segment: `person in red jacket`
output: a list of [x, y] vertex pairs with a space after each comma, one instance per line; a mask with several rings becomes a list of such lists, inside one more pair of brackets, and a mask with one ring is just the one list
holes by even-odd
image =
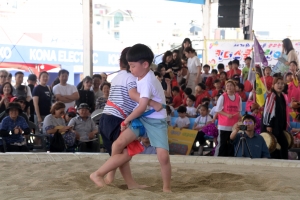
[[240, 98], [241, 96], [242, 102], [246, 102], [247, 101], [247, 97], [245, 92], [244, 91], [244, 85], [242, 83], [238, 83], [235, 87], [236, 93], [239, 94]]
[[219, 79], [216, 79], [214, 82], [214, 88], [215, 88], [212, 92], [211, 98], [212, 97], [213, 99], [216, 95], [217, 97], [217, 93], [218, 94], [221, 89], [222, 91], [221, 82]]
[[238, 75], [241, 76], [241, 71], [242, 70], [238, 69], [239, 65], [239, 60], [233, 60], [232, 63], [232, 68], [227, 74], [227, 75], [229, 79], [233, 78], [234, 75]]
[[195, 88], [195, 93], [196, 101], [194, 106], [195, 106], [196, 109], [200, 103], [201, 104], [203, 98], [210, 98], [210, 96], [208, 92], [208, 91], [205, 90], [206, 87], [205, 86], [203, 83], [199, 83]]
[[211, 90], [215, 89], [214, 85], [214, 81], [218, 79], [217, 74], [218, 76], [218, 71], [215, 69], [214, 68], [211, 72], [211, 76], [207, 78], [205, 83], [206, 87], [207, 90]]
[[271, 75], [272, 69], [271, 71], [271, 67], [267, 66], [266, 68], [265, 66], [263, 73], [264, 71], [264, 77], [261, 77], [261, 81], [265, 84], [263, 85], [266, 85], [268, 91], [271, 91], [272, 88], [273, 78]]
[[172, 104], [169, 104], [175, 108], [173, 109], [178, 109], [179, 105], [180, 107], [182, 103], [182, 98], [180, 94], [180, 90], [179, 87], [176, 86], [172, 88], [173, 100]]

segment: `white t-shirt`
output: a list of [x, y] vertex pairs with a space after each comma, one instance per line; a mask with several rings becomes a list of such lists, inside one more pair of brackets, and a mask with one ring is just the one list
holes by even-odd
[[211, 116], [215, 117], [216, 113], [216, 106], [215, 106], [211, 109], [210, 114]]
[[197, 108], [196, 110], [196, 108], [192, 106], [193, 107], [187, 107], [189, 106], [186, 107], [187, 111], [186, 113], [190, 116], [192, 116], [196, 115]]
[[187, 66], [189, 71], [189, 73], [194, 73], [192, 74], [198, 73], [198, 66], [202, 66], [201, 65], [199, 58], [196, 56], [192, 57], [194, 58], [189, 58], [187, 62]]
[[208, 115], [206, 116], [200, 116], [195, 119], [195, 123], [197, 124], [196, 128], [201, 128], [205, 126], [207, 122], [211, 121], [213, 119]]
[[[150, 70], [141, 80], [136, 79], [137, 86], [137, 90], [140, 94], [140, 98], [145, 98], [152, 99], [152, 100], [165, 105], [166, 104], [164, 91], [161, 84], [157, 78], [155, 77], [154, 72]], [[157, 112], [155, 112], [145, 117], [159, 119], [163, 119], [167, 117], [166, 109], [162, 109], [161, 111]], [[148, 106], [146, 110], [147, 111], [154, 108]]]
[[[53, 91], [54, 95], [55, 95], [59, 94], [63, 96], [70, 95], [74, 94], [74, 93], [78, 92], [77, 88], [73, 85], [67, 84], [64, 86], [60, 84], [58, 84], [53, 87]], [[73, 102], [65, 103], [66, 108], [65, 109], [65, 113], [69, 107], [73, 107], [75, 105], [75, 101], [71, 101]]]
[[175, 123], [177, 126], [177, 127], [181, 128], [190, 124], [190, 121], [188, 117], [183, 117], [185, 118], [178, 117], [175, 122]]

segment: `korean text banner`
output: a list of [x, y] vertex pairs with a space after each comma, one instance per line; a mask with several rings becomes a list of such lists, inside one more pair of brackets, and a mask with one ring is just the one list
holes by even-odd
[[[241, 69], [245, 65], [244, 60], [247, 57], [252, 55], [251, 53], [254, 42], [253, 41], [239, 40], [207, 40], [205, 48], [206, 52], [206, 63], [215, 68], [219, 63], [223, 63], [227, 67], [228, 62], [238, 58], [240, 62]], [[265, 52], [265, 56], [270, 66], [274, 66], [277, 64], [278, 60], [282, 53], [282, 41], [259, 41], [260, 44]], [[292, 41], [293, 46], [297, 53], [300, 61], [299, 53], [300, 51], [300, 41]]]
[[169, 149], [170, 154], [175, 155], [189, 155], [190, 152], [197, 134], [197, 131], [195, 130], [184, 129], [180, 130], [179, 128], [172, 129], [174, 128], [170, 126], [169, 125], [168, 130]]

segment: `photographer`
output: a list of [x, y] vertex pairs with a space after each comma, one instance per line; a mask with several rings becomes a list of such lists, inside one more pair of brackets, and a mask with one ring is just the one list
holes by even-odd
[[[231, 141], [232, 140], [236, 150], [241, 137], [244, 136], [248, 145], [253, 158], [270, 158], [270, 154], [265, 142], [265, 141], [261, 135], [255, 134], [254, 129], [256, 124], [255, 123], [255, 119], [253, 116], [249, 115], [245, 115], [243, 118], [243, 125], [240, 125], [237, 123], [234, 125], [233, 130], [230, 136]], [[244, 153], [246, 157], [250, 157], [246, 144], [244, 144]], [[242, 157], [242, 151], [243, 145], [240, 145], [240, 147], [238, 150], [237, 157]]]

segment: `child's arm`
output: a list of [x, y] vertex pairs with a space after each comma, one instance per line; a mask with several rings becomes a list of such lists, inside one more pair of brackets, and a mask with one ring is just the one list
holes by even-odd
[[130, 124], [128, 123], [135, 119], [141, 116], [145, 111], [149, 102], [149, 99], [144, 97], [142, 98], [140, 98], [138, 107], [124, 120], [125, 125]]
[[[132, 100], [138, 103], [139, 103], [140, 98], [140, 94], [138, 93], [136, 88], [133, 88], [129, 90], [129, 95]], [[158, 111], [157, 112], [161, 110], [163, 107], [162, 108], [162, 104], [159, 103], [150, 99], [148, 103], [148, 105], [154, 108], [154, 110]]]

